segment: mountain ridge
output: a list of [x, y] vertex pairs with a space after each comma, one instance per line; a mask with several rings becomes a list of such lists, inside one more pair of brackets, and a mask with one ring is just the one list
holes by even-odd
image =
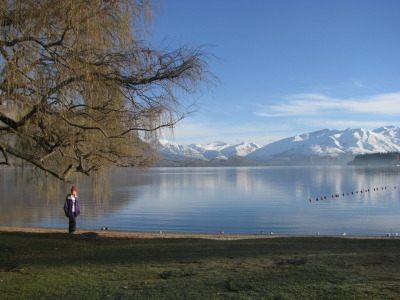
[[360, 154], [377, 153], [400, 152], [400, 128], [393, 126], [384, 126], [373, 130], [368, 130], [360, 128], [355, 129], [349, 128], [343, 130], [329, 129], [325, 129], [293, 136], [266, 145], [262, 147], [254, 143], [248, 142], [244, 142], [237, 144], [230, 144], [219, 141], [210, 143], [205, 145], [197, 144], [193, 144], [185, 146], [165, 140], [160, 140], [158, 150], [165, 159], [182, 160], [192, 159], [205, 162], [209, 162], [217, 160], [227, 160], [236, 155], [243, 164], [247, 161], [264, 165], [287, 165], [320, 164], [345, 164], [352, 160], [355, 156]]

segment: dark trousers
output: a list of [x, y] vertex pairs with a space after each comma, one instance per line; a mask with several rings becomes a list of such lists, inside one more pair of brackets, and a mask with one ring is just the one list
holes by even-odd
[[74, 213], [73, 214], [73, 215], [69, 217], [69, 233], [71, 233], [75, 231], [76, 229], [76, 217]]

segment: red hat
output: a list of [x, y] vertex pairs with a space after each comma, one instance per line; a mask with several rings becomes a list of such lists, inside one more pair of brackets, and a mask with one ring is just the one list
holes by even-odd
[[71, 189], [71, 192], [76, 191], [77, 191], [77, 189], [74, 185]]

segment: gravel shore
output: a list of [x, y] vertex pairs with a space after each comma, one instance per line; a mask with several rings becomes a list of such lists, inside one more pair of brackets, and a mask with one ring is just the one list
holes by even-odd
[[[218, 234], [208, 233], [190, 233], [168, 232], [152, 232], [130, 231], [102, 230], [86, 230], [81, 229], [76, 231], [76, 235], [82, 235], [86, 236], [110, 238], [139, 238], [143, 239], [162, 238], [192, 238], [218, 240], [232, 240], [255, 239], [281, 238], [283, 237], [287, 238], [294, 237], [336, 237], [345, 238], [368, 239], [375, 239], [400, 238], [399, 236], [364, 236], [322, 235], [281, 235], [261, 233], [259, 234], [226, 234], [222, 233]], [[38, 233], [61, 233], [68, 234], [67, 229], [57, 228], [30, 227], [0, 226], [0, 232], [15, 232]]]
[[[264, 234], [230, 234], [192, 233], [166, 232], [152, 232], [130, 231], [102, 230], [85, 230], [81, 229], [76, 231], [76, 235], [89, 235], [110, 238], [181, 238], [195, 238], [219, 240], [229, 240], [252, 239], [278, 237], [278, 235]], [[29, 227], [0, 226], [0, 231], [13, 232], [42, 233], [68, 233], [66, 229], [57, 228]]]

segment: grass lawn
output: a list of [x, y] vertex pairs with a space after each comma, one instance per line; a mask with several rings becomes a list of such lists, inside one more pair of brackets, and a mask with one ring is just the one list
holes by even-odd
[[220, 241], [200, 239], [129, 239], [91, 238], [80, 235], [73, 236], [59, 233], [0, 232], [0, 299], [277, 299], [400, 299], [400, 239], [395, 238], [375, 239], [357, 239], [326, 237], [291, 237], [250, 240]]

